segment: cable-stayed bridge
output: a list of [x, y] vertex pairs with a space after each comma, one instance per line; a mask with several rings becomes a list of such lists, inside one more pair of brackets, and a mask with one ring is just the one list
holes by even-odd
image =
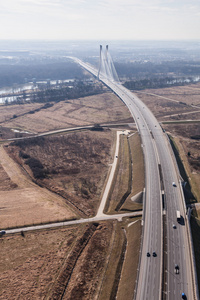
[[108, 45], [106, 45], [106, 48], [104, 52], [103, 49], [102, 45], [100, 45], [100, 52], [99, 67], [98, 74], [97, 78], [101, 80], [101, 78], [108, 79], [115, 82], [119, 83], [119, 79], [111, 56], [108, 50]]
[[[112, 59], [108, 51], [108, 45], [103, 53], [102, 45], [100, 47], [100, 57], [98, 70], [94, 67], [76, 58], [72, 58], [85, 69], [98, 78], [104, 83], [126, 104], [135, 120], [141, 138], [145, 161], [145, 192], [143, 214], [143, 224], [142, 249], [140, 259], [139, 274], [136, 286], [135, 297], [136, 300], [158, 300], [162, 299], [169, 300], [174, 300], [181, 299], [182, 292], [187, 295], [185, 299], [190, 300], [195, 300], [199, 299], [192, 245], [191, 240], [190, 226], [186, 210], [179, 172], [173, 157], [167, 135], [163, 131], [155, 117], [145, 104], [134, 94], [120, 84]], [[177, 224], [176, 210], [179, 210], [185, 223], [183, 224]], [[175, 264], [179, 266], [179, 274], [174, 273]], [[173, 186], [172, 182], [176, 182], [176, 187]], [[176, 224], [176, 229], [173, 229], [173, 224]], [[150, 252], [150, 257], [146, 255]]]

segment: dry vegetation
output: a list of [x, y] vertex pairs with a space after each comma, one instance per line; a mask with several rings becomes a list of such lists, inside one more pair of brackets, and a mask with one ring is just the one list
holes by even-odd
[[[199, 121], [200, 119], [200, 83], [176, 87], [146, 90], [138, 93], [139, 98], [149, 107], [158, 119], [159, 121], [163, 122], [162, 126], [175, 140], [182, 160], [186, 169], [187, 175], [197, 200], [200, 201], [200, 190], [199, 186], [200, 178], [200, 125]], [[172, 123], [163, 123], [169, 121]], [[190, 105], [196, 106], [194, 108]], [[178, 121], [181, 123], [176, 123]]]
[[163, 126], [163, 127], [174, 136], [175, 136], [179, 137], [181, 142], [183, 146], [184, 152], [187, 154], [189, 162], [191, 166], [192, 172], [199, 171], [200, 171], [200, 151], [199, 153], [200, 145], [200, 124], [179, 124], [181, 125], [175, 124], [167, 124]]
[[85, 247], [84, 251], [80, 254], [80, 258], [76, 265], [70, 278], [70, 282], [68, 283], [67, 288], [62, 299], [92, 299], [90, 300], [97, 299], [99, 294], [101, 290], [101, 283], [103, 279], [104, 271], [108, 262], [107, 259], [109, 257], [110, 253], [113, 226], [112, 223], [106, 223], [98, 226], [97, 228], [93, 225], [94, 230], [93, 234]]
[[[200, 122], [199, 124], [200, 116], [200, 83], [196, 84], [184, 86], [152, 90], [146, 90], [143, 92], [138, 92], [138, 95], [141, 100], [145, 102], [162, 124], [163, 127], [171, 137], [177, 149], [177, 154], [180, 159], [179, 164], [182, 175], [188, 183], [185, 192], [186, 203], [190, 205], [196, 201], [200, 202]], [[191, 225], [197, 270], [198, 282], [198, 286], [200, 283], [200, 250], [199, 252], [200, 246], [199, 240], [200, 232], [200, 222], [199, 203], [193, 206], [193, 213], [191, 217]], [[168, 123], [163, 123], [169, 121]]]
[[[146, 90], [142, 92], [137, 92], [139, 97], [144, 103], [148, 105], [148, 106], [158, 119], [159, 121], [176, 120], [183, 120], [187, 119], [198, 120], [200, 119], [200, 84], [191, 85], [185, 86], [175, 87], [160, 89], [156, 89]], [[190, 106], [195, 104], [195, 107]]]
[[[113, 123], [132, 122], [132, 118], [128, 110], [120, 100], [112, 93], [105, 93], [103, 94], [77, 99], [64, 101], [54, 104], [50, 107], [43, 109], [37, 109], [42, 107], [40, 104], [12, 105], [6, 106], [2, 106], [0, 112], [0, 124], [4, 127], [21, 129], [36, 133], [50, 131], [50, 130], [88, 125], [99, 123]], [[16, 118], [12, 118], [14, 114]], [[16, 136], [14, 132], [12, 136]], [[34, 111], [34, 113], [29, 113]], [[5, 134], [3, 136], [5, 139]]]
[[[1, 264], [0, 283], [0, 299], [61, 299], [62, 295], [73, 295], [67, 299], [72, 299], [76, 289], [79, 285], [78, 293], [87, 293], [92, 296], [84, 299], [92, 299], [96, 291], [95, 280], [98, 282], [101, 271], [100, 265], [104, 266], [104, 259], [107, 254], [108, 249], [112, 232], [112, 224], [95, 226], [91, 224], [67, 229], [54, 230], [34, 233], [26, 233], [24, 237], [18, 235], [4, 238], [0, 240], [1, 244], [1, 253], [4, 260]], [[73, 276], [78, 276], [79, 280], [73, 283]], [[82, 273], [80, 272], [81, 267]]]
[[0, 167], [0, 191], [7, 191], [12, 190], [16, 188], [17, 188], [17, 184], [13, 182], [12, 181], [2, 166], [1, 164]]
[[8, 236], [0, 239], [1, 249], [0, 280], [0, 299], [44, 299], [59, 273], [60, 268], [71, 250], [76, 239], [77, 233], [80, 235], [83, 234], [83, 228], [79, 227], [79, 228], [74, 227], [72, 228], [38, 232], [26, 233], [24, 237], [19, 235]]
[[[179, 164], [182, 175], [188, 183], [186, 186], [187, 190], [185, 191], [186, 203], [190, 205], [196, 201], [200, 202], [200, 122], [199, 124], [200, 116], [200, 84], [198, 84], [179, 87], [151, 90], [147, 90], [143, 93], [138, 93], [139, 98], [145, 102], [156, 116], [159, 121], [163, 122], [162, 126], [172, 138], [178, 152], [177, 153], [180, 159]], [[191, 219], [191, 225], [197, 270], [198, 284], [200, 284], [200, 253], [199, 249], [200, 223], [199, 203], [192, 207], [194, 207], [193, 213]], [[171, 123], [165, 123], [167, 121], [171, 121]]]
[[[124, 224], [116, 222], [104, 222], [100, 224], [91, 224], [55, 230], [22, 233], [22, 235], [5, 236], [1, 237], [0, 299], [110, 299], [114, 299], [117, 294], [122, 270], [132, 279], [130, 296], [134, 287], [137, 272], [138, 252], [140, 241], [140, 227], [133, 225], [129, 228], [136, 228], [134, 239], [128, 234], [128, 221]], [[98, 206], [110, 163], [112, 162], [115, 136], [115, 131], [105, 130], [83, 132], [38, 138], [18, 141], [0, 148], [0, 172], [2, 179], [0, 185], [1, 228], [68, 219], [80, 216], [87, 216], [94, 215]], [[10, 138], [18, 135], [9, 129], [14, 128], [35, 132], [39, 132], [68, 127], [98, 123], [133, 122], [129, 112], [118, 98], [112, 93], [57, 103], [47, 109], [41, 109], [40, 105], [9, 106], [8, 115], [6, 109], [2, 118], [1, 139]], [[135, 253], [131, 263], [132, 269], [124, 267], [124, 258], [127, 265], [129, 257], [126, 253]], [[129, 169], [129, 160], [124, 157], [124, 168]], [[28, 108], [21, 112], [21, 107]]]
[[136, 133], [129, 138], [125, 135], [121, 135], [120, 144], [119, 159], [115, 175], [109, 197], [109, 200], [107, 204], [107, 213], [116, 213], [116, 211], [122, 212], [135, 210], [142, 209], [142, 192], [144, 188], [144, 167], [143, 152], [141, 146], [141, 141], [139, 135]]
[[130, 234], [135, 234], [135, 243], [128, 243], [128, 248], [126, 251], [124, 266], [122, 251], [126, 249], [127, 242], [121, 226], [114, 222], [106, 222], [99, 224], [91, 224], [53, 230], [33, 232], [28, 232], [23, 235], [6, 236], [0, 239], [1, 248], [0, 281], [0, 299], [85, 299], [89, 300], [100, 299], [114, 299], [111, 295], [116, 295], [118, 288], [118, 284], [122, 268], [125, 273], [130, 279], [132, 283], [130, 293], [131, 294], [134, 287], [134, 283], [137, 272], [137, 261], [132, 255], [131, 262], [131, 268], [127, 268], [127, 258], [132, 252], [137, 255], [140, 242], [140, 227], [138, 222], [130, 227], [126, 222], [127, 237], [128, 241], [132, 240]]
[[7, 180], [0, 182], [0, 205], [1, 211], [0, 228], [4, 228], [16, 226], [20, 226], [37, 223], [70, 219], [76, 216], [74, 212], [64, 203], [62, 198], [35, 184], [32, 181], [8, 155], [4, 149], [0, 146], [0, 158], [2, 177]]
[[187, 180], [191, 187], [192, 192], [195, 197], [197, 201], [200, 201], [200, 158], [200, 139], [194, 139], [190, 137], [197, 137], [200, 133], [200, 126], [192, 124], [179, 124], [181, 125], [173, 124], [162, 125], [167, 131], [171, 135], [172, 135], [177, 147], [179, 154], [184, 166], [187, 176]]
[[141, 224], [140, 220], [135, 220], [133, 219], [131, 223], [126, 224], [125, 228], [127, 240], [127, 246], [122, 269], [121, 278], [119, 284], [117, 296], [117, 300], [132, 300], [133, 298], [134, 293], [137, 274], [137, 270], [139, 258], [139, 254], [141, 238], [142, 230]]
[[12, 143], [6, 148], [10, 156], [24, 168], [34, 179], [39, 185], [44, 186], [62, 196], [68, 204], [83, 216], [94, 215], [99, 203], [102, 190], [108, 169], [108, 164], [111, 159], [111, 146], [115, 137], [115, 133], [109, 130], [101, 132], [91, 132], [93, 131], [75, 133], [71, 134], [46, 137], [34, 138], [29, 139]]
[[[11, 236], [5, 236], [0, 239], [1, 248], [0, 287], [0, 299], [89, 299], [132, 299], [135, 285], [141, 233], [141, 226], [140, 221], [133, 223], [135, 219], [122, 222], [103, 222], [99, 224], [89, 224], [55, 230], [26, 233], [24, 237], [19, 235]], [[30, 222], [32, 216], [36, 222], [75, 217], [75, 214], [82, 217], [94, 215], [98, 206], [108, 170], [109, 164], [112, 160], [115, 132], [107, 130], [102, 132], [82, 132], [64, 135], [53, 136], [14, 143], [6, 148], [10, 155], [17, 163], [12, 161], [1, 147], [0, 156], [1, 164], [0, 173], [5, 180], [0, 181], [1, 206], [2, 220], [0, 226], [4, 227], [7, 220], [15, 222], [21, 216], [21, 224]], [[98, 123], [132, 122], [130, 114], [121, 101], [112, 92], [100, 95], [56, 103], [51, 107], [31, 113], [27, 113], [40, 107], [39, 104], [9, 106], [9, 111], [0, 112], [0, 119], [4, 127], [17, 128], [34, 132], [42, 132], [62, 128], [73, 127]], [[144, 186], [144, 165], [142, 149], [139, 135], [135, 134], [129, 138], [122, 136], [117, 170], [108, 208], [109, 213], [133, 210], [142, 208], [141, 199]], [[145, 102], [160, 120], [183, 120], [187, 117], [195, 119], [200, 118], [199, 114], [183, 115], [185, 113], [200, 109], [199, 95], [200, 91], [200, 85], [183, 86], [142, 92], [137, 95]], [[182, 146], [182, 158], [189, 168], [192, 180], [193, 174], [199, 181], [199, 141], [191, 139], [191, 135], [199, 135], [199, 127], [195, 125], [167, 125], [163, 127], [177, 138], [179, 150]], [[12, 132], [2, 128], [3, 138], [12, 136]], [[23, 169], [27, 171], [30, 177], [23, 173]], [[195, 104], [198, 108], [192, 108], [190, 104]], [[26, 110], [21, 114], [21, 107]], [[156, 94], [160, 97], [148, 94]], [[47, 188], [41, 188], [37, 184]]]
[[136, 134], [130, 137], [128, 141], [129, 141], [129, 146], [131, 158], [132, 166], [132, 181], [131, 192], [129, 196], [127, 198], [121, 209], [124, 210], [135, 210], [142, 209], [142, 193], [145, 186], [145, 174], [144, 163], [143, 150], [141, 146], [141, 141], [140, 137], [137, 132]]

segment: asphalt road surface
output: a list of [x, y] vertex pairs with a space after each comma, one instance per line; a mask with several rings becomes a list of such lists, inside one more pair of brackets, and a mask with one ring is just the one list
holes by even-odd
[[[146, 200], [144, 204], [144, 213], [143, 218], [144, 222], [143, 239], [139, 276], [137, 284], [136, 297], [137, 300], [153, 299], [161, 299], [162, 293], [163, 251], [162, 247], [163, 243], [163, 226], [162, 217], [164, 208], [166, 212], [167, 242], [167, 250], [166, 252], [167, 264], [165, 288], [166, 299], [175, 300], [180, 299], [183, 291], [186, 295], [188, 300], [198, 299], [196, 288], [194, 281], [194, 272], [190, 252], [190, 240], [188, 234], [188, 228], [186, 211], [180, 183], [178, 170], [170, 148], [168, 139], [154, 116], [144, 103], [135, 95], [121, 85], [101, 76], [100, 80], [116, 93], [127, 106], [134, 118], [141, 136], [145, 159], [146, 193]], [[98, 76], [98, 71], [92, 66], [83, 62], [76, 58], [72, 58], [84, 68], [94, 75]], [[160, 175], [158, 165], [160, 165], [163, 179], [165, 202], [165, 208], [162, 204]], [[176, 222], [176, 210], [180, 210], [182, 216], [184, 221], [182, 225]], [[179, 265], [179, 274], [174, 274], [175, 264]], [[176, 187], [172, 186], [172, 182], [176, 183]], [[176, 229], [172, 228], [174, 223], [176, 224]], [[149, 251], [150, 257], [146, 256]], [[155, 257], [151, 254], [155, 252]]]

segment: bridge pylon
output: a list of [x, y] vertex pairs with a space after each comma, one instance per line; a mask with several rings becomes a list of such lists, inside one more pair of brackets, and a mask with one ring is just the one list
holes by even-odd
[[113, 63], [112, 58], [108, 50], [108, 45], [106, 45], [106, 48], [104, 52], [103, 53], [103, 49], [102, 45], [100, 45], [100, 49], [99, 66], [98, 73], [97, 77], [99, 81], [100, 79], [100, 75], [104, 76], [104, 78], [108, 78], [107, 79], [112, 81], [119, 82], [119, 79]]
[[99, 81], [99, 77], [102, 63], [102, 45], [100, 45], [100, 54], [99, 63], [98, 76], [97, 75]]

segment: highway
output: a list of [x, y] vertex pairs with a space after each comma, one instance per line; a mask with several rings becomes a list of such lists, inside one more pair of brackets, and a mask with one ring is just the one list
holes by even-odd
[[[135, 95], [119, 83], [112, 81], [101, 75], [100, 80], [110, 88], [126, 105], [129, 109], [137, 125], [141, 137], [145, 160], [145, 168], [146, 188], [143, 217], [144, 224], [143, 229], [143, 239], [138, 279], [135, 300], [156, 299], [161, 299], [165, 292], [165, 299], [175, 300], [180, 299], [183, 292], [186, 294], [188, 300], [198, 299], [196, 288], [194, 281], [194, 270], [190, 253], [190, 238], [188, 235], [188, 226], [185, 206], [177, 167], [171, 151], [168, 139], [153, 114], [143, 102]], [[166, 259], [166, 274], [164, 285], [164, 290], [162, 290], [163, 256], [163, 212], [166, 211], [166, 221], [167, 241], [165, 257]], [[71, 58], [92, 74], [98, 76], [98, 71], [92, 66], [87, 64], [76, 58]], [[176, 218], [176, 210], [180, 210], [181, 214], [186, 222], [182, 225], [177, 223]], [[161, 182], [160, 178], [159, 165], [161, 166], [161, 171], [163, 180], [164, 190], [161, 190]], [[174, 269], [176, 263], [179, 267], [179, 274], [175, 274]], [[163, 208], [161, 192], [163, 192], [165, 199]], [[172, 182], [176, 183], [176, 187], [172, 186]], [[156, 256], [151, 256], [155, 250]], [[176, 229], [173, 228], [173, 224], [176, 224]], [[147, 252], [151, 254], [147, 258]]]

